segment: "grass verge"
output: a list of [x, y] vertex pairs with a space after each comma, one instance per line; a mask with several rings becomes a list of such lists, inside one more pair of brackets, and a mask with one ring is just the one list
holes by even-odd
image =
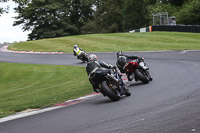
[[63, 102], [70, 99], [85, 95], [92, 92], [85, 69], [85, 67], [68, 66], [60, 65], [41, 65], [25, 64], [3, 63], [0, 62], [0, 117], [4, 117], [27, 109], [31, 109], [47, 107], [56, 103]]
[[98, 34], [82, 35], [63, 37], [57, 38], [45, 39], [34, 41], [30, 41], [18, 43], [14, 45], [9, 46], [9, 49], [12, 49], [18, 51], [43, 51], [50, 52], [54, 51], [61, 52], [65, 52], [72, 53], [73, 47], [74, 44], [78, 44], [81, 48], [87, 52], [106, 52], [127, 51], [149, 51], [172, 50], [200, 50], [200, 34], [198, 33], [171, 32], [147, 32], [145, 33], [126, 33], [104, 34]]

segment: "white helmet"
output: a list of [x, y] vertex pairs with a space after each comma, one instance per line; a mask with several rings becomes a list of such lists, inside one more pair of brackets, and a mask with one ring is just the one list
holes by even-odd
[[74, 45], [74, 49], [75, 49], [79, 46], [76, 45]]

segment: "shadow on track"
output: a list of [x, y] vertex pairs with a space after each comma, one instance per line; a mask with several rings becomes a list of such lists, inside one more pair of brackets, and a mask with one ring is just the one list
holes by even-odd
[[147, 85], [141, 82], [134, 82], [132, 83], [128, 83], [128, 87], [136, 86], [145, 85]]
[[107, 97], [103, 97], [102, 95], [103, 99], [99, 100], [94, 102], [93, 104], [97, 105], [104, 104], [110, 104], [120, 102], [120, 100], [123, 100], [124, 98], [128, 98], [128, 97], [124, 95], [122, 96], [121, 97], [119, 101], [112, 101]]

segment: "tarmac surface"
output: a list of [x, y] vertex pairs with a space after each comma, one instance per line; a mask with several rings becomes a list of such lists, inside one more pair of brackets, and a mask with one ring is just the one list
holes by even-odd
[[[143, 84], [139, 82], [134, 82], [129, 86], [130, 92], [133, 94], [129, 97], [123, 97], [117, 102], [111, 102], [108, 98], [101, 95], [98, 95], [93, 98], [68, 106], [35, 115], [0, 123], [0, 132], [3, 133], [123, 133], [121, 132], [130, 133], [181, 133], [200, 132], [200, 55], [200, 51], [170, 51], [164, 52], [127, 52], [127, 54], [140, 56], [144, 57], [153, 79], [153, 81], [148, 84]], [[0, 62], [10, 62], [19, 63], [40, 64], [63, 65], [71, 65], [86, 66], [86, 63], [83, 63], [71, 54], [33, 54], [0, 52]], [[99, 58], [100, 59], [112, 64], [115, 65], [116, 61], [116, 53], [96, 53]]]

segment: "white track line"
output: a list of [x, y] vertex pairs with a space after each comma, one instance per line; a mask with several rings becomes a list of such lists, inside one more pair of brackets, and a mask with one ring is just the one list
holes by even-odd
[[73, 105], [82, 101], [87, 100], [85, 99], [90, 99], [100, 94], [101, 93], [92, 93], [94, 94], [84, 96], [84, 97], [77, 98], [72, 100], [69, 100], [65, 102], [62, 105], [58, 106], [60, 105], [56, 106], [56, 105], [52, 107], [49, 107], [44, 109], [40, 109], [28, 112], [20, 112], [16, 114], [2, 118], [0, 118], [0, 123], [1, 123], [17, 119], [22, 118], [29, 116], [30, 116], [46, 112], [53, 110], [54, 110], [68, 106]]
[[53, 110], [64, 107], [62, 106], [57, 106], [55, 107], [51, 107], [40, 110], [33, 111], [29, 112], [18, 113], [10, 116], [5, 117], [0, 119], [0, 123], [2, 123], [8, 121], [17, 119], [29, 116], [41, 113]]

